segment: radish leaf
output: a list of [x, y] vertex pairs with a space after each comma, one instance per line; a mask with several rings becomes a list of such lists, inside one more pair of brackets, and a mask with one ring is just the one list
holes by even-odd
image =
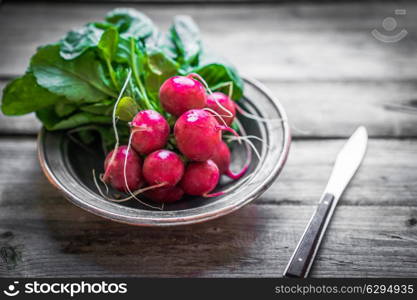
[[201, 51], [202, 47], [200, 32], [198, 27], [190, 16], [183, 16], [176, 16], [172, 25], [170, 29], [170, 40], [174, 46], [177, 54], [177, 61], [182, 64], [191, 65], [196, 65], [198, 62], [198, 57]]
[[42, 86], [50, 91], [59, 95], [66, 96], [69, 100], [76, 101], [80, 101], [84, 100], [90, 102], [95, 102], [107, 98], [108, 96], [115, 97], [118, 95], [109, 87], [108, 79], [105, 76], [104, 71], [99, 61], [95, 58], [94, 53], [90, 51], [73, 60], [67, 61], [59, 56], [59, 45], [49, 45], [39, 49], [37, 53], [32, 58], [31, 63], [31, 67], [38, 83]]
[[126, 37], [124, 38], [134, 37], [139, 39], [143, 39], [151, 35], [155, 29], [153, 22], [145, 15], [133, 9], [122, 8], [118, 8], [106, 14], [106, 21], [111, 24], [117, 27], [121, 36]]
[[47, 107], [36, 112], [37, 117], [41, 120], [44, 126], [49, 130], [57, 130], [74, 128], [78, 127], [82, 125], [93, 124], [111, 124], [112, 121], [110, 116], [100, 116], [85, 112], [76, 113], [64, 119], [57, 115], [54, 107]]
[[68, 32], [64, 39], [60, 43], [60, 56], [66, 60], [70, 60], [74, 59], [78, 57], [91, 47], [96, 47], [103, 33], [103, 29], [97, 28], [94, 24], [90, 23], [85, 26], [79, 29]]
[[55, 94], [40, 86], [36, 81], [36, 79], [33, 74], [29, 72], [23, 76], [12, 81], [5, 87], [3, 91], [2, 110], [5, 115], [23, 115], [54, 104], [65, 98]]

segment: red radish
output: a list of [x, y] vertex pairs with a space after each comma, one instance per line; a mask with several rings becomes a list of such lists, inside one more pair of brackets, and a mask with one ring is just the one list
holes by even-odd
[[156, 185], [164, 183], [168, 186], [175, 186], [181, 179], [184, 173], [184, 164], [179, 155], [174, 152], [167, 150], [158, 150], [153, 152], [146, 157], [144, 161], [143, 168], [143, 175], [146, 181], [150, 185]]
[[[226, 123], [228, 127], [231, 125], [235, 117], [236, 113], [235, 102], [228, 96], [223, 93], [219, 92], [215, 92], [210, 95], [208, 95], [207, 100], [207, 107], [217, 112], [220, 116], [215, 116], [220, 125]], [[221, 121], [220, 117], [223, 119]]]
[[150, 190], [145, 192], [145, 195], [150, 199], [156, 202], [161, 203], [170, 203], [175, 202], [181, 199], [184, 194], [183, 190], [179, 187], [178, 186], [174, 186], [172, 187], [162, 187]]
[[216, 148], [211, 158], [215, 163], [218, 167], [219, 168], [220, 174], [224, 174], [233, 179], [236, 180], [238, 179], [245, 174], [249, 166], [248, 162], [240, 172], [235, 174], [230, 170], [231, 154], [229, 148], [225, 142], [221, 141], [221, 142]]
[[177, 119], [174, 128], [174, 133], [179, 150], [189, 159], [195, 161], [206, 161], [212, 156], [215, 149], [221, 140], [221, 130], [229, 131], [237, 135], [237, 133], [232, 129], [228, 127], [220, 125], [210, 113], [202, 109], [194, 109], [186, 112]]
[[164, 109], [171, 114], [178, 117], [188, 110], [203, 108], [206, 106], [206, 99], [207, 97], [205, 89], [202, 83], [194, 79], [190, 76], [175, 76], [168, 79], [160, 86], [159, 95], [160, 101]]
[[197, 196], [207, 196], [217, 185], [219, 181], [220, 175], [217, 165], [211, 160], [203, 162], [193, 162], [189, 163], [182, 179], [180, 185], [186, 194]]
[[[112, 151], [106, 157], [104, 165], [105, 171], [103, 178], [104, 182], [111, 184], [112, 187], [120, 191], [127, 192], [130, 190], [132, 191], [140, 188], [142, 181], [142, 164], [141, 159], [138, 155], [133, 149], [129, 149], [129, 152], [127, 146], [123, 145]], [[126, 177], [125, 179], [124, 172], [124, 168], [126, 172]], [[125, 159], [126, 161], [126, 169], [125, 166]]]
[[222, 141], [221, 141], [215, 149], [210, 159], [218, 166], [220, 174], [225, 174], [229, 169], [229, 167], [231, 159], [231, 154], [229, 149], [226, 143]]
[[145, 155], [162, 148], [166, 145], [169, 135], [170, 128], [168, 123], [164, 117], [156, 111], [150, 110], [143, 110], [138, 113], [131, 122], [132, 146], [136, 151], [142, 155]]

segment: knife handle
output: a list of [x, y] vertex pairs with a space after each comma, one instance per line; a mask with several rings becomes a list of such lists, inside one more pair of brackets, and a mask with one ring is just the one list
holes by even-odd
[[314, 213], [287, 267], [284, 273], [284, 277], [306, 278], [308, 274], [315, 257], [328, 222], [328, 217], [334, 202], [334, 196], [326, 192], [322, 197], [315, 212]]

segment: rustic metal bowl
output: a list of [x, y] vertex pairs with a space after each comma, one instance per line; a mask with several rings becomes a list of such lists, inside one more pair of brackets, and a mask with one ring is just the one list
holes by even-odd
[[[142, 226], [168, 226], [199, 223], [225, 215], [238, 209], [261, 195], [275, 180], [285, 164], [289, 151], [291, 140], [290, 132], [285, 111], [277, 99], [273, 98], [266, 88], [259, 83], [251, 79], [245, 79], [245, 96], [239, 103], [245, 110], [253, 114], [269, 120], [268, 122], [257, 121], [243, 116], [238, 116], [248, 135], [256, 135], [265, 141], [252, 140], [261, 155], [260, 161], [252, 151], [252, 161], [249, 169], [245, 176], [236, 182], [222, 178], [221, 183], [216, 190], [223, 190], [234, 185], [234, 189], [225, 195], [212, 198], [189, 197], [176, 203], [165, 205], [163, 211], [153, 210], [133, 200], [122, 203], [114, 203], [103, 198], [98, 192], [93, 180], [92, 170], [95, 169], [97, 173], [103, 172], [103, 165], [104, 155], [100, 147], [92, 147], [88, 150], [71, 140], [65, 132], [49, 132], [42, 128], [38, 138], [38, 153], [41, 166], [49, 181], [60, 190], [67, 199], [76, 205], [92, 213], [115, 221]], [[234, 141], [232, 149], [232, 169], [237, 170], [244, 164], [246, 151], [244, 146]]]

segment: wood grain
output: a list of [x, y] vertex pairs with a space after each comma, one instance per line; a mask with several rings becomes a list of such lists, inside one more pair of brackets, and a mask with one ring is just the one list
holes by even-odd
[[[347, 189], [339, 205], [358, 206], [364, 205], [371, 206], [416, 206], [415, 200], [417, 196], [417, 175], [415, 171], [417, 167], [417, 140], [380, 140], [371, 140], [363, 164]], [[325, 187], [337, 154], [345, 140], [302, 140], [293, 142], [288, 161], [278, 181], [270, 187], [261, 198], [255, 202], [259, 205], [275, 204], [280, 205], [316, 205]], [[53, 202], [61, 196], [52, 188], [41, 173], [36, 154], [36, 144], [34, 138], [0, 138], [0, 164], [5, 172], [0, 172], [0, 190], [2, 199], [9, 204], [28, 201], [26, 196], [51, 198]]]
[[[200, 26], [207, 45], [236, 64], [241, 72], [262, 80], [267, 79], [297, 80], [301, 79], [316, 80], [377, 79], [392, 80], [416, 78], [417, 72], [414, 62], [417, 60], [416, 37], [413, 33], [417, 27], [414, 21], [417, 17], [416, 3], [404, 2], [404, 8], [408, 10], [405, 16], [398, 17], [399, 28], [407, 28], [410, 34], [399, 43], [384, 43], [377, 40], [371, 35], [371, 30], [382, 27], [381, 23], [384, 18], [392, 15], [398, 4], [390, 3], [383, 5], [376, 3], [305, 5], [285, 5], [279, 6], [270, 4], [256, 5], [247, 8], [245, 4], [227, 5], [203, 5], [199, 4], [179, 5], [158, 5], [136, 4], [128, 5], [147, 13], [162, 29], [166, 30], [175, 14], [191, 14]], [[30, 57], [38, 46], [57, 41], [71, 28], [78, 27], [89, 21], [101, 20], [107, 11], [121, 4], [62, 4], [40, 3], [23, 5], [7, 3], [0, 8], [0, 68], [2, 76], [15, 76], [23, 73], [26, 69]]]
[[[392, 104], [417, 106], [417, 36], [417, 4], [410, 2], [387, 2], [383, 4], [372, 2], [366, 3], [257, 5], [189, 4], [131, 4], [149, 15], [162, 29], [167, 29], [173, 15], [183, 13], [193, 15], [200, 26], [207, 44], [217, 52], [229, 58], [245, 74], [262, 80], [282, 102], [287, 111], [295, 138], [286, 167], [280, 177], [261, 198], [233, 214], [204, 224], [165, 229], [137, 228], [107, 221], [85, 212], [66, 201], [44, 178], [37, 161], [35, 135], [41, 125], [32, 115], [21, 117], [0, 117], [0, 277], [24, 276], [71, 277], [97, 276], [206, 277], [280, 277], [306, 225], [325, 186], [337, 153], [345, 141], [339, 138], [349, 136], [358, 125], [366, 125], [372, 138], [364, 162], [340, 201], [313, 268], [312, 275], [318, 277], [417, 277], [417, 271], [417, 119], [415, 114], [400, 113], [389, 108]], [[83, 25], [87, 21], [100, 20], [107, 11], [121, 4], [39, 3], [7, 3], [0, 6], [0, 91], [8, 80], [23, 73], [37, 46], [56, 41], [71, 28]], [[381, 21], [398, 8], [405, 8], [408, 15], [396, 18], [400, 27], [408, 30], [407, 37], [394, 45], [378, 41], [371, 36], [370, 30], [381, 27]]]
[[[371, 137], [417, 137], [417, 114], [404, 113], [390, 109], [389, 105], [395, 104], [417, 107], [417, 81], [371, 82], [356, 81], [352, 82], [314, 82], [302, 81], [296, 82], [274, 81], [264, 81], [264, 83], [282, 103], [288, 115], [292, 130], [292, 135], [297, 138], [342, 137], [348, 137], [358, 125], [366, 126]], [[36, 134], [40, 128], [40, 124], [33, 114], [20, 117], [6, 117], [2, 115], [0, 119], [0, 134]], [[0, 81], [0, 90], [5, 86], [5, 81]]]
[[[96, 276], [229, 277], [261, 277], [280, 276], [312, 212], [324, 186], [335, 155], [342, 144], [342, 140], [310, 141], [295, 141], [289, 161], [281, 178], [257, 201], [232, 215], [205, 224], [167, 229], [136, 228], [114, 223], [101, 219], [83, 211], [64, 200], [42, 175], [35, 154], [35, 140], [31, 138], [1, 138], [0, 143], [0, 164], [5, 172], [0, 173], [0, 259], [0, 276]], [[322, 277], [347, 276], [352, 277], [417, 276], [416, 248], [417, 244], [417, 210], [415, 204], [417, 193], [416, 180], [416, 140], [371, 140], [369, 151], [362, 167], [340, 202], [317, 259], [312, 275]]]
[[[417, 182], [417, 153], [416, 149], [417, 143], [416, 139], [408, 140], [389, 140], [379, 139], [369, 141], [367, 152], [362, 165], [348, 187], [342, 199], [338, 205], [345, 205], [360, 206], [364, 205], [383, 206], [405, 206], [416, 207], [417, 187], [413, 182]], [[261, 202], [283, 204], [314, 204], [318, 201], [330, 175], [337, 154], [344, 144], [346, 140], [313, 140], [311, 141], [295, 141], [292, 146], [288, 162], [279, 180], [264, 194]]]
[[[265, 277], [280, 276], [314, 208], [310, 206], [274, 205], [250, 205], [229, 216], [210, 222], [189, 227], [167, 228], [163, 229], [137, 228], [109, 222], [82, 211], [59, 197], [51, 198], [39, 191], [24, 200], [10, 203], [13, 199], [2, 198], [0, 214], [0, 246], [5, 254], [1, 257], [0, 276], [29, 276], [68, 277], [101, 276], [202, 277]], [[417, 209], [408, 207], [340, 206], [337, 210], [318, 256], [312, 276], [347, 277], [417, 276], [417, 263], [415, 259], [417, 242], [416, 227]]]
[[[167, 5], [154, 6], [141, 4], [136, 7], [142, 9], [166, 30], [172, 16], [180, 11], [194, 15], [201, 27], [204, 35], [211, 47], [235, 61], [243, 73], [263, 80], [272, 91], [283, 103], [288, 113], [295, 137], [347, 137], [358, 124], [366, 125], [372, 137], [415, 137], [417, 133], [417, 119], [415, 115], [393, 111], [387, 107], [391, 104], [416, 105], [417, 84], [415, 63], [417, 56], [415, 37], [410, 33], [406, 39], [394, 45], [376, 41], [368, 31], [387, 15], [391, 14], [393, 6], [368, 3], [363, 5], [352, 4], [344, 5], [290, 5], [274, 6], [269, 4], [252, 6], [249, 11], [245, 5], [205, 6], [203, 10], [196, 5], [171, 6]], [[49, 4], [23, 5], [4, 4], [0, 12], [0, 41], [3, 46], [0, 50], [0, 77], [16, 76], [24, 71], [30, 57], [37, 45], [55, 41], [69, 29], [102, 17], [113, 5], [82, 4], [72, 5], [65, 4], [53, 5]], [[35, 134], [40, 126], [33, 116], [18, 118], [9, 118], [1, 116], [0, 121], [0, 134]], [[415, 4], [406, 3], [404, 7], [409, 8], [406, 16], [398, 20], [399, 25], [409, 29], [417, 28], [413, 18], [416, 14]], [[216, 42], [220, 33], [223, 39], [222, 43]], [[248, 36], [256, 36], [258, 41], [254, 42]], [[6, 80], [1, 80], [0, 89], [4, 86]], [[43, 22], [48, 14], [48, 23]], [[23, 18], [26, 22], [17, 22]]]

